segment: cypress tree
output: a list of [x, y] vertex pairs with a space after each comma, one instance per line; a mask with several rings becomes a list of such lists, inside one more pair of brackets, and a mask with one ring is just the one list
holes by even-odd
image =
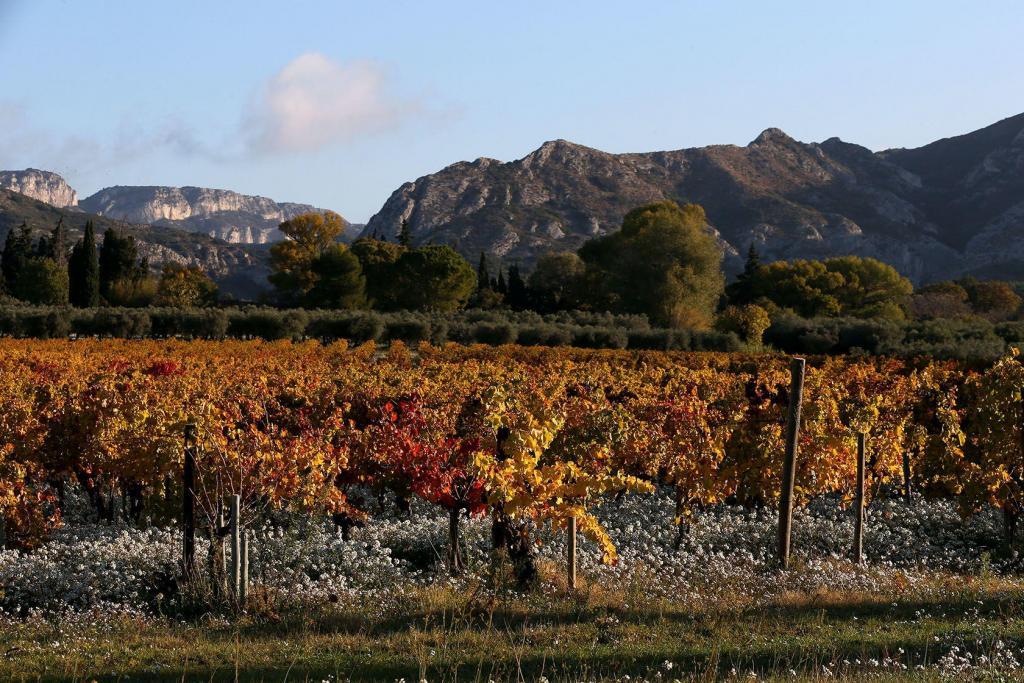
[[63, 223], [64, 219], [63, 214], [59, 220], [52, 233], [50, 238], [47, 242], [47, 248], [44, 256], [53, 260], [60, 266], [66, 266], [68, 255], [66, 250], [67, 238], [66, 230]]
[[411, 231], [409, 228], [407, 219], [403, 219], [401, 223], [400, 230], [397, 236], [398, 241], [400, 245], [407, 248], [411, 246], [412, 238]]
[[761, 265], [760, 256], [753, 242], [751, 242], [748, 249], [747, 259], [745, 264], [744, 273], [751, 276]]
[[499, 273], [495, 289], [503, 295], [507, 295], [508, 291], [507, 285], [504, 273], [503, 271], [499, 269]]
[[507, 286], [508, 293], [507, 300], [510, 307], [514, 310], [523, 310], [527, 308], [528, 304], [528, 294], [526, 285], [519, 271], [518, 265], [514, 264], [509, 268], [509, 274]]
[[487, 290], [491, 289], [491, 281], [488, 270], [486, 255], [484, 252], [481, 252], [478, 268], [477, 277], [479, 290]]
[[69, 297], [72, 304], [78, 307], [94, 307], [100, 304], [100, 269], [95, 238], [95, 228], [91, 220], [86, 223], [83, 237], [73, 248], [68, 264], [68, 269], [70, 288]]
[[752, 241], [749, 247], [744, 269], [737, 277], [735, 281], [727, 286], [725, 291], [730, 303], [737, 305], [749, 303], [755, 298], [754, 293], [758, 271], [761, 267], [760, 255]]
[[50, 242], [46, 235], [42, 235], [39, 239], [31, 253], [33, 257], [42, 258], [50, 258], [51, 252]]
[[10, 229], [7, 235], [3, 252], [0, 262], [0, 272], [2, 272], [3, 283], [5, 291], [12, 293], [16, 291], [19, 276], [24, 270], [29, 260], [32, 256], [32, 242], [30, 230], [26, 222], [17, 231]]

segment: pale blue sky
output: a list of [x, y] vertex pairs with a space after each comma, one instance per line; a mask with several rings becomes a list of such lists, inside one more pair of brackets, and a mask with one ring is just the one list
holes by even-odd
[[61, 171], [83, 196], [109, 184], [187, 184], [218, 187], [333, 208], [354, 221], [365, 221], [400, 184], [453, 162], [485, 156], [507, 160], [522, 157], [547, 139], [564, 138], [613, 152], [669, 149], [718, 143], [746, 144], [764, 128], [776, 125], [802, 141], [819, 141], [834, 135], [875, 149], [917, 145], [980, 127], [1024, 110], [1024, 1], [732, 2], [710, 0], [636, 1], [397, 2], [74, 0], [0, 0], [0, 170], [32, 166]]

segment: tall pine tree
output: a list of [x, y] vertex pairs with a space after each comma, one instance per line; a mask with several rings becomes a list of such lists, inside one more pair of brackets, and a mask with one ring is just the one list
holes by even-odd
[[94, 307], [100, 304], [100, 269], [95, 237], [95, 228], [91, 220], [86, 223], [83, 237], [74, 247], [68, 262], [68, 271], [70, 287], [70, 302], [77, 307]]
[[736, 305], [751, 303], [755, 297], [754, 290], [758, 273], [762, 265], [760, 255], [752, 241], [749, 246], [744, 269], [737, 277], [735, 281], [731, 283], [726, 287], [725, 291], [730, 303]]

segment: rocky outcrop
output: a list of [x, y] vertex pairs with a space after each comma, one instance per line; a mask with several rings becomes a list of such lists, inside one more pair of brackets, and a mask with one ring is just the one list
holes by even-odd
[[908, 193], [909, 200], [918, 205], [934, 224], [939, 237], [963, 253], [965, 261], [962, 267], [967, 274], [1017, 279], [1024, 277], [1024, 141], [1024, 113], [965, 135], [940, 140], [920, 148], [889, 150], [879, 155], [918, 176], [922, 181]]
[[84, 211], [133, 223], [166, 226], [205, 234], [231, 243], [242, 244], [263, 244], [280, 240], [284, 237], [277, 228], [280, 223], [300, 214], [322, 210], [310, 205], [291, 203], [279, 203], [265, 197], [244, 195], [233, 191], [194, 187], [128, 186], [115, 186], [102, 190], [81, 201], [80, 208]]
[[29, 168], [21, 171], [0, 171], [0, 188], [16, 192], [46, 203], [58, 208], [72, 208], [77, 206], [78, 202], [77, 194], [60, 175], [52, 172]]
[[737, 271], [748, 244], [755, 243], [766, 259], [858, 254], [887, 261], [918, 282], [964, 273], [985, 274], [990, 265], [1024, 278], [1024, 248], [1005, 248], [1024, 232], [1024, 114], [969, 135], [938, 142], [917, 150], [895, 150], [879, 153], [833, 138], [820, 143], [800, 143], [777, 128], [768, 128], [746, 146], [723, 145], [653, 153], [611, 154], [562, 140], [548, 142], [522, 159], [506, 163], [484, 158], [455, 164], [398, 188], [365, 227], [364, 234], [394, 234], [403, 219], [408, 221], [416, 243], [437, 242], [451, 244], [474, 262], [481, 251], [528, 265], [544, 251], [578, 249], [586, 240], [618, 229], [626, 212], [639, 204], [664, 199], [701, 204], [724, 246], [727, 270]]

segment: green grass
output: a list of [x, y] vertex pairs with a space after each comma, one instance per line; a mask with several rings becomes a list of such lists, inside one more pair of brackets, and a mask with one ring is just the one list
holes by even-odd
[[[764, 604], [725, 600], [710, 604], [648, 600], [632, 588], [616, 592], [587, 587], [575, 598], [555, 589], [533, 596], [495, 596], [482, 590], [469, 597], [447, 588], [416, 589], [384, 608], [357, 604], [278, 614], [269, 609], [233, 621], [208, 616], [190, 622], [129, 618], [22, 623], [0, 627], [0, 680], [285, 681], [325, 680], [414, 681], [538, 680], [600, 680], [644, 676], [651, 680], [711, 680], [731, 677], [734, 668], [741, 681], [753, 670], [760, 678], [792, 680], [791, 669], [806, 681], [823, 678], [823, 664], [845, 679], [937, 680], [936, 668], [914, 672], [917, 664], [933, 665], [953, 644], [987, 655], [997, 640], [1018, 644], [1024, 639], [1023, 585], [1014, 581], [948, 576], [900, 593], [868, 596], [845, 593], [791, 594]], [[906, 674], [871, 666], [867, 660], [891, 657], [909, 666]]]

